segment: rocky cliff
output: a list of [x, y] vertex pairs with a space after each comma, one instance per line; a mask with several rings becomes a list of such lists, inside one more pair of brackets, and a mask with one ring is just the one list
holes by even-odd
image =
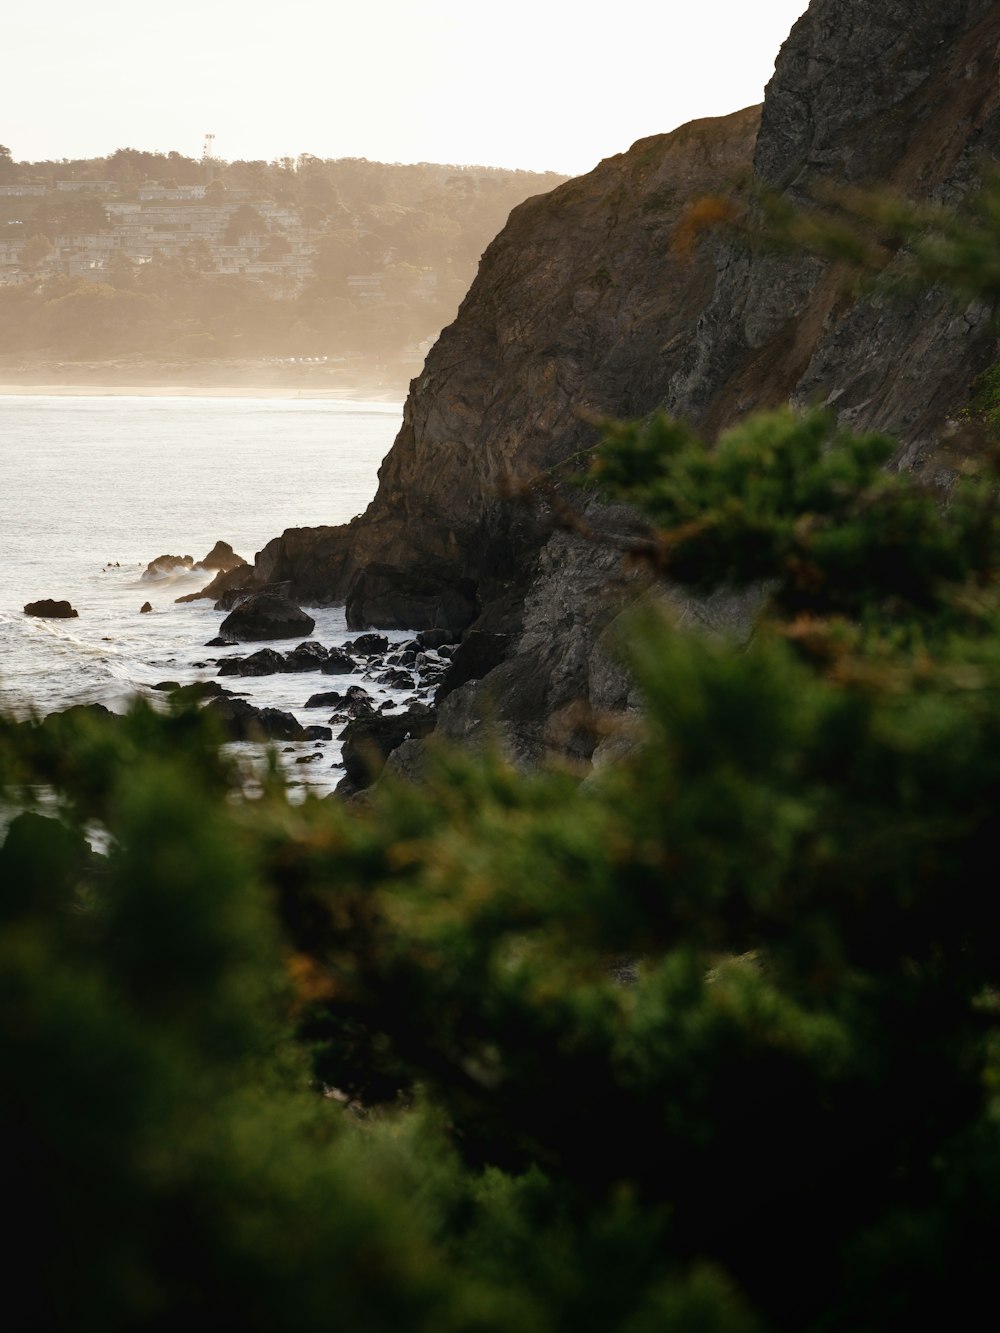
[[[836, 275], [820, 260], [760, 252], [714, 233], [681, 254], [672, 242], [686, 209], [699, 196], [746, 188], [747, 176], [800, 200], [819, 182], [882, 187], [950, 201], [968, 187], [978, 161], [1000, 150], [1000, 4], [973, 0], [813, 0], [780, 52], [763, 105], [641, 141], [581, 178], [520, 206], [488, 251], [455, 323], [442, 334], [410, 390], [401, 431], [380, 472], [379, 491], [365, 515], [345, 527], [288, 530], [257, 555], [256, 576], [262, 582], [288, 581], [304, 600], [346, 602], [352, 625], [483, 629], [508, 636], [508, 655], [480, 684], [466, 684], [443, 703], [440, 726], [452, 735], [467, 735], [490, 714], [516, 753], [532, 758], [549, 745], [586, 756], [594, 746], [593, 731], [580, 725], [581, 708], [620, 709], [628, 704], [628, 684], [608, 649], [616, 615], [641, 590], [612, 549], [634, 524], [627, 512], [589, 506], [588, 518], [612, 543], [600, 546], [554, 531], [548, 507], [511, 498], [532, 477], [557, 478], [596, 439], [594, 416], [629, 417], [663, 406], [714, 432], [756, 407], [824, 401], [855, 426], [893, 429], [902, 441], [899, 465], [919, 466], [946, 418], [966, 401], [971, 381], [996, 355], [995, 339], [980, 308], [960, 312], [935, 291], [906, 302], [847, 298]], [[691, 605], [687, 613], [710, 619], [734, 608]]]

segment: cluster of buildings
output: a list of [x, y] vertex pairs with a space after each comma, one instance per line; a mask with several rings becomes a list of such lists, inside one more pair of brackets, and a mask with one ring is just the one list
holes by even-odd
[[[15, 216], [0, 224], [0, 285], [23, 284], [58, 275], [104, 282], [122, 272], [122, 258], [137, 268], [158, 255], [170, 257], [192, 256], [204, 275], [240, 275], [260, 283], [276, 296], [296, 296], [312, 273], [318, 233], [303, 226], [299, 211], [268, 200], [254, 200], [250, 206], [256, 216], [253, 227], [233, 229], [235, 215], [247, 212], [249, 192], [228, 191], [223, 198], [212, 197], [210, 185], [166, 186], [147, 184], [126, 192], [114, 182], [57, 182], [54, 188], [31, 184], [0, 186], [0, 201], [24, 200], [23, 217]], [[46, 235], [48, 250], [35, 238], [39, 229], [31, 224], [41, 198], [64, 204], [67, 195], [84, 196], [99, 205], [106, 222], [87, 231], [65, 228]]]

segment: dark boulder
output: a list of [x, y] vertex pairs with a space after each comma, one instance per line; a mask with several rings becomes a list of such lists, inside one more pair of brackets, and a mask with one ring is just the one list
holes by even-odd
[[313, 741], [324, 741], [332, 739], [332, 731], [330, 727], [321, 725], [309, 725], [304, 728], [307, 739]]
[[272, 594], [260, 593], [252, 596], [230, 613], [220, 627], [220, 634], [231, 636], [243, 641], [295, 638], [311, 634], [315, 626], [315, 620], [287, 598]]
[[242, 557], [236, 554], [230, 544], [222, 541], [217, 541], [210, 552], [197, 564], [202, 568], [227, 572], [236, 568], [247, 566], [247, 561]]
[[356, 653], [367, 656], [384, 652], [388, 649], [389, 641], [386, 636], [375, 633], [366, 633], [360, 635], [350, 644], [344, 647], [349, 647]]
[[222, 662], [218, 672], [218, 676], [236, 676], [247, 677], [273, 675], [285, 671], [285, 658], [281, 653], [266, 647], [246, 657], [234, 657]]
[[403, 689], [412, 689], [415, 683], [412, 675], [404, 670], [397, 668], [390, 668], [376, 677], [376, 683], [390, 688]]
[[235, 697], [215, 680], [193, 682], [183, 686], [178, 686], [171, 692], [173, 701], [186, 702], [197, 702], [208, 698]]
[[150, 602], [146, 601], [140, 608], [140, 614], [144, 614], [152, 612], [153, 608]]
[[315, 693], [308, 698], [303, 706], [307, 709], [322, 707], [335, 707], [343, 703], [344, 697], [339, 691], [326, 691]]
[[339, 711], [336, 719], [331, 717], [330, 721], [339, 720], [345, 716], [351, 718], [357, 718], [372, 715], [375, 711], [375, 701], [372, 695], [361, 686], [350, 686], [336, 706]]
[[406, 647], [415, 647], [415, 649], [436, 649], [446, 644], [456, 644], [461, 637], [461, 633], [448, 629], [438, 628], [419, 631], [414, 640]]
[[284, 669], [289, 672], [320, 671], [328, 657], [327, 649], [317, 642], [302, 642], [293, 651], [286, 656]]
[[319, 666], [323, 674], [334, 675], [348, 675], [358, 670], [358, 665], [354, 660], [344, 649], [337, 647], [332, 647], [328, 650], [326, 658]]
[[415, 704], [406, 712], [387, 716], [382, 714], [359, 718], [348, 723], [343, 736], [343, 757], [345, 777], [337, 790], [357, 791], [375, 780], [382, 771], [389, 754], [406, 740], [426, 737], [433, 731], [436, 719], [432, 710], [425, 705]]
[[236, 646], [238, 641], [230, 637], [217, 636], [206, 642], [204, 646], [219, 647], [227, 647]]
[[436, 695], [438, 702], [462, 684], [483, 678], [506, 658], [511, 636], [483, 631], [470, 631], [453, 653], [445, 675], [441, 681]]
[[23, 609], [24, 614], [38, 617], [66, 619], [71, 618], [77, 618], [79, 613], [71, 605], [69, 601], [63, 600], [42, 599], [25, 605]]
[[239, 698], [233, 697], [218, 697], [209, 700], [204, 709], [218, 720], [227, 739], [231, 741], [255, 741], [274, 740], [299, 741], [308, 739], [306, 730], [291, 714], [275, 708], [258, 708]]

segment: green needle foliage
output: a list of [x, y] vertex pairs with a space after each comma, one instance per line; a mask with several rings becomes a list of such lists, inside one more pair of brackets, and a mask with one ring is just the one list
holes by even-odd
[[952, 1327], [992, 1300], [1000, 1191], [1000, 910], [994, 876], [1000, 796], [1000, 515], [989, 453], [943, 496], [883, 469], [893, 441], [843, 432], [826, 415], [756, 416], [710, 445], [667, 418], [610, 426], [594, 457], [593, 484], [646, 512], [652, 526], [644, 556], [687, 591], [757, 588], [761, 614], [749, 643], [679, 631], [665, 610], [636, 615], [626, 650], [648, 705], [626, 757], [585, 780], [561, 770], [520, 775], [496, 755], [438, 754], [423, 786], [381, 784], [367, 807], [287, 799], [278, 784], [241, 794], [197, 711], [0, 725], [0, 771], [13, 817], [0, 848], [0, 1108], [11, 1305], [30, 1302], [29, 1326], [60, 1330], [303, 1329], [331, 1320], [367, 1330], [738, 1333]]

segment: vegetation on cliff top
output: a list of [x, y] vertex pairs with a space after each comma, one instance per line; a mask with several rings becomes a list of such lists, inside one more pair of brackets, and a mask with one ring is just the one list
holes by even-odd
[[[951, 1322], [993, 1295], [992, 1236], [1000, 1219], [1000, 921], [991, 876], [1000, 788], [1000, 512], [995, 455], [965, 463], [945, 502], [916, 479], [883, 472], [892, 441], [840, 431], [826, 415], [755, 417], [710, 446], [663, 418], [613, 429], [596, 454], [595, 483], [646, 510], [657, 528], [649, 553], [673, 581], [692, 589], [762, 583], [769, 595], [752, 642], [744, 646], [681, 632], [659, 613], [637, 622], [627, 651], [649, 705], [632, 754], [581, 784], [572, 772], [516, 773], [498, 757], [441, 753], [422, 788], [381, 785], [365, 809], [329, 801], [290, 805], [276, 780], [238, 800], [203, 718], [180, 709], [163, 718], [138, 705], [126, 720], [70, 719], [0, 731], [0, 771], [12, 802], [47, 801], [12, 822], [0, 852], [0, 1035], [5, 1198], [12, 1216], [38, 1218], [7, 1241], [11, 1272], [46, 1328], [309, 1327], [332, 1317], [371, 1330], [862, 1330]], [[106, 857], [87, 846], [96, 825], [108, 837]]]

